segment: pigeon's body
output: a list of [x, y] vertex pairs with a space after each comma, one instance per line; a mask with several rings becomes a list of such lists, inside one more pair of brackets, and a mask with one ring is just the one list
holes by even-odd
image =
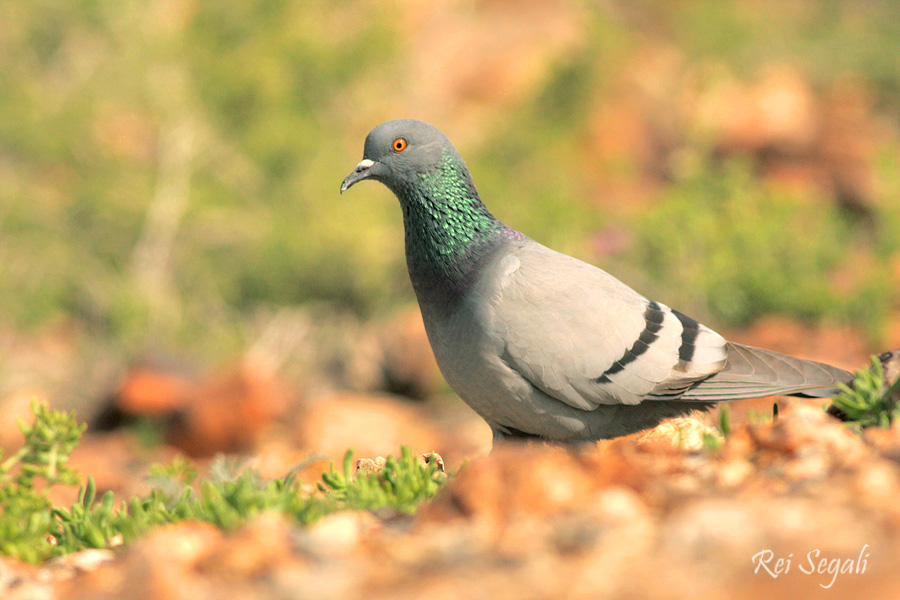
[[440, 131], [420, 121], [402, 120], [381, 124], [367, 136], [364, 159], [342, 186], [342, 191], [365, 177], [383, 181], [399, 198], [405, 219], [407, 263], [432, 348], [447, 382], [491, 427], [496, 437], [527, 436], [562, 442], [579, 442], [619, 436], [656, 425], [662, 419], [705, 408], [718, 401], [782, 394], [828, 397], [839, 382], [848, 382], [851, 374], [830, 366], [731, 343], [703, 325], [659, 303], [648, 300], [601, 269], [549, 249], [501, 223], [484, 207], [461, 157]]

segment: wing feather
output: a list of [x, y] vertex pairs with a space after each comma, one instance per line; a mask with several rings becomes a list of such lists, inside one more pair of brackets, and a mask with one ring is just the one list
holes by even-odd
[[505, 268], [493, 312], [497, 334], [506, 342], [502, 359], [523, 377], [546, 394], [576, 408], [591, 410], [602, 404], [637, 404], [651, 394], [687, 390], [693, 384], [721, 370], [725, 363], [725, 340], [707, 328], [659, 303], [649, 301], [601, 269], [532, 242], [519, 246], [514, 256], [515, 268]]

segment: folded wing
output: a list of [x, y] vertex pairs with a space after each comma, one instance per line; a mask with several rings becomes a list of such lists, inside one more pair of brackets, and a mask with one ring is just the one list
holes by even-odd
[[506, 340], [502, 359], [525, 380], [548, 395], [574, 407], [589, 411], [602, 404], [637, 404], [643, 401], [717, 401], [780, 394], [815, 396], [832, 395], [838, 382], [849, 381], [851, 374], [827, 365], [793, 358], [774, 352], [728, 343], [720, 335], [692, 319], [660, 303], [646, 299], [604, 271], [529, 240], [503, 259], [502, 278], [493, 306], [491, 322], [499, 339]]

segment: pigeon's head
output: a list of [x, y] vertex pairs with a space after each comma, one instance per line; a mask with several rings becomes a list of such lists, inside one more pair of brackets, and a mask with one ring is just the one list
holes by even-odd
[[438, 129], [427, 123], [411, 119], [403, 119], [384, 122], [374, 128], [366, 138], [363, 159], [341, 184], [341, 193], [358, 182], [367, 179], [373, 179], [384, 184], [399, 196], [419, 185], [421, 175], [441, 168], [448, 163], [461, 166], [465, 173], [464, 163], [450, 141]]

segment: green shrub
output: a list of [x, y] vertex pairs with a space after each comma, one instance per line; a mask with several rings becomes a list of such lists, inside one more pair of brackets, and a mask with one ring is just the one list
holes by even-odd
[[900, 416], [900, 405], [897, 400], [900, 395], [900, 378], [889, 386], [885, 381], [882, 363], [878, 358], [873, 356], [869, 367], [857, 371], [851, 386], [841, 385], [841, 393], [833, 399], [833, 407], [842, 413], [841, 417], [850, 424], [862, 428], [872, 426], [887, 427]]
[[104, 548], [116, 537], [127, 544], [161, 524], [190, 520], [210, 522], [227, 531], [266, 511], [279, 511], [306, 525], [334, 511], [388, 509], [408, 514], [438, 493], [446, 479], [434, 462], [423, 464], [414, 457], [409, 448], [403, 447], [399, 458], [388, 457], [382, 471], [354, 476], [353, 451], [347, 450], [341, 471], [329, 470], [313, 493], [305, 491], [294, 470], [283, 478], [265, 481], [257, 472], [220, 458], [210, 467], [211, 476], [197, 481], [197, 468], [182, 458], [151, 470], [152, 491], [145, 497], [118, 503], [113, 492], [108, 490], [98, 501], [95, 481], [89, 477], [79, 490], [78, 500], [69, 507], [51, 506], [47, 490], [54, 485], [74, 485], [83, 480], [66, 462], [84, 430], [71, 413], [56, 411], [34, 403], [35, 424], [31, 426], [19, 424], [26, 438], [24, 447], [0, 465], [0, 553], [35, 563], [47, 558], [87, 548]]

